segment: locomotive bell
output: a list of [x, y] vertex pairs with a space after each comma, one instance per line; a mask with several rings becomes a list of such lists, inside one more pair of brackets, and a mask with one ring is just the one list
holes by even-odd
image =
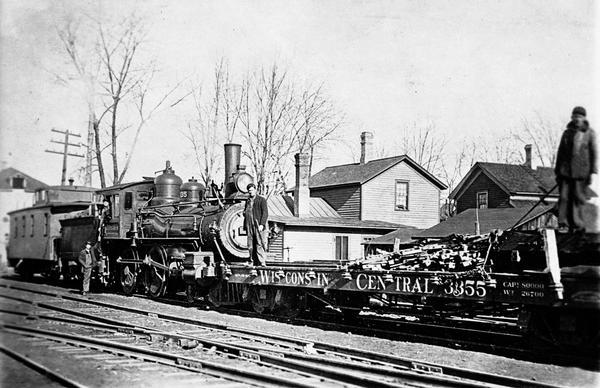
[[181, 185], [181, 200], [185, 202], [197, 202], [202, 200], [204, 196], [205, 188], [204, 184], [203, 184], [193, 177]]
[[159, 205], [177, 202], [180, 200], [180, 194], [182, 179], [176, 175], [171, 166], [170, 161], [166, 161], [166, 166], [161, 175], [157, 176], [154, 180], [155, 189], [156, 193], [150, 204], [152, 205]]

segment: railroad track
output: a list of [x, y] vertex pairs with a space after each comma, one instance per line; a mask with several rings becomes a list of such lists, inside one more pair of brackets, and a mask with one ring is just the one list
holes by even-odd
[[[375, 387], [404, 386], [408, 384], [419, 386], [483, 386], [488, 385], [545, 387], [549, 385], [509, 377], [450, 367], [318, 342], [309, 342], [296, 338], [255, 332], [250, 330], [206, 323], [189, 318], [134, 308], [130, 306], [111, 304], [62, 292], [50, 291], [17, 282], [1, 281], [0, 286], [7, 290], [2, 296], [5, 301], [18, 304], [28, 304], [34, 307], [36, 312], [21, 313], [23, 317], [43, 321], [60, 321], [66, 324], [89, 326], [118, 333], [125, 333], [160, 343], [177, 343], [180, 348], [207, 349], [222, 356], [298, 374], [297, 378], [285, 377], [288, 387], [290, 381], [306, 381], [310, 384], [322, 386], [331, 384]], [[19, 310], [13, 307], [12, 312], [2, 310], [4, 314], [19, 314]], [[18, 327], [5, 325], [6, 330], [19, 331]], [[203, 362], [195, 359], [186, 362]], [[46, 335], [55, 335], [47, 333], [36, 333]], [[319, 384], [313, 384], [319, 379]]]

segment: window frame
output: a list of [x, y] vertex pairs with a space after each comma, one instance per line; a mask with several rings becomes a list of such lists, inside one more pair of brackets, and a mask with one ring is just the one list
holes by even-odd
[[334, 250], [335, 260], [341, 261], [349, 259], [349, 235], [334, 235]]
[[44, 237], [48, 236], [49, 235], [50, 227], [50, 218], [48, 213], [44, 213], [44, 218], [45, 216], [44, 223]]
[[31, 230], [30, 237], [34, 237], [35, 223], [35, 215], [33, 214], [30, 215], [31, 223]]
[[[485, 191], [477, 191], [476, 194], [476, 208], [479, 209], [488, 209], [489, 207], [489, 193], [486, 189]], [[479, 199], [481, 194], [485, 194], [485, 207], [480, 207], [480, 203]]]
[[[409, 198], [410, 188], [409, 181], [407, 180], [396, 179], [395, 181], [394, 194], [395, 192], [394, 199], [394, 210], [397, 211], [409, 211]], [[399, 184], [405, 184], [406, 186], [406, 194], [405, 209], [398, 208], [398, 192]]]

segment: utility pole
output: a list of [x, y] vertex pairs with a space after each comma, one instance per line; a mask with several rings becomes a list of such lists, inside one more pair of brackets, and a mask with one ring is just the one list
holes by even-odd
[[78, 137], [82, 137], [78, 134], [67, 131], [62, 131], [52, 128], [50, 131], [66, 135], [64, 141], [51, 140], [52, 143], [57, 143], [65, 146], [62, 152], [51, 150], [45, 150], [45, 152], [59, 154], [63, 155], [63, 161], [61, 181], [61, 185], [66, 185], [67, 160], [67, 156], [79, 157], [83, 158], [84, 156], [80, 154], [70, 153], [68, 147], [71, 146], [80, 148], [78, 147], [82, 146], [78, 143], [69, 143], [69, 136]]

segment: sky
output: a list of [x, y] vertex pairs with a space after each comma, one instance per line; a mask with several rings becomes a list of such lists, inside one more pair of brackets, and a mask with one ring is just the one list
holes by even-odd
[[[313, 172], [330, 165], [353, 162], [359, 147], [360, 131], [373, 131], [376, 145], [383, 146], [398, 142], [402, 129], [415, 123], [433, 123], [439, 135], [448, 139], [448, 154], [472, 138], [494, 139], [518, 128], [523, 120], [539, 116], [563, 129], [574, 105], [586, 106], [592, 127], [600, 116], [598, 100], [599, 29], [598, 24], [598, 3], [592, 0], [444, 1], [133, 1], [61, 1], [3, 0], [0, 5], [0, 167], [14, 167], [49, 184], [59, 184], [62, 158], [43, 150], [56, 149], [50, 128], [86, 131], [87, 107], [76, 89], [57, 82], [55, 75], [69, 66], [55, 29], [65, 15], [124, 15], [135, 10], [146, 18], [149, 29], [144, 55], [154, 58], [161, 70], [162, 86], [173, 85], [186, 77], [209, 81], [216, 62], [226, 57], [235, 75], [277, 62], [298, 82], [320, 84], [345, 119], [338, 135], [344, 142], [324, 151], [316, 162]], [[164, 167], [164, 161], [169, 158], [182, 179], [196, 174], [189, 143], [182, 134], [187, 119], [195, 113], [181, 109], [162, 112], [151, 120], [142, 133], [126, 181], [149, 175]], [[69, 159], [70, 175], [80, 160]]]

